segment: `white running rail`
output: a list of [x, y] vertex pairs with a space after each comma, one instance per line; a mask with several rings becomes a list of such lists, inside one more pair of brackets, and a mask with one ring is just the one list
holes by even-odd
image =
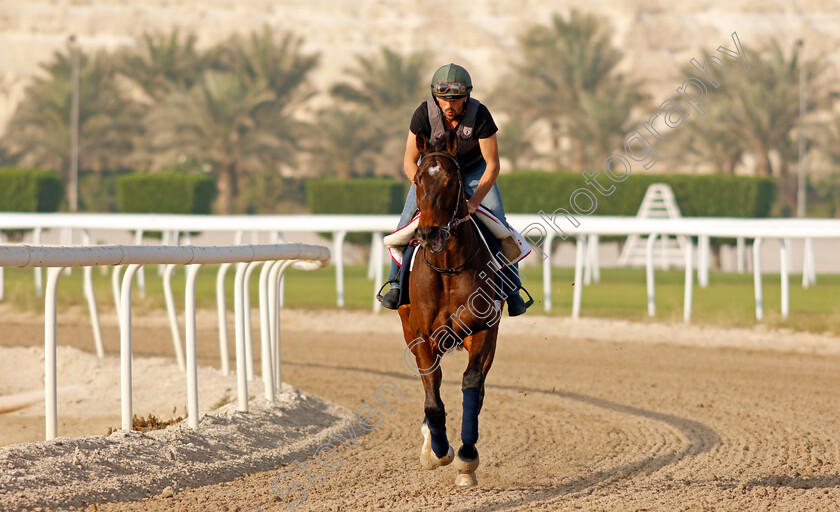
[[[574, 226], [560, 215], [554, 226], [547, 224], [545, 218], [532, 215], [507, 215], [509, 223], [518, 229], [531, 242], [536, 242], [543, 257], [544, 310], [551, 311], [551, 271], [552, 243], [556, 238], [567, 239], [574, 235], [577, 248], [575, 266], [575, 284], [573, 292], [572, 318], [580, 316], [585, 269], [593, 264], [593, 254], [586, 255], [586, 238], [610, 235], [644, 235], [654, 238], [665, 235], [686, 236], [687, 248], [685, 255], [685, 272], [684, 321], [689, 322], [691, 318], [694, 262], [691, 236], [697, 238], [697, 277], [699, 285], [704, 286], [708, 284], [710, 239], [714, 237], [736, 239], [753, 238], [753, 264], [756, 319], [763, 320], [763, 305], [761, 269], [759, 257], [762, 241], [776, 238], [780, 244], [781, 315], [783, 319], [789, 316], [789, 278], [792, 238], [805, 240], [803, 288], [816, 283], [813, 243], [813, 239], [840, 239], [840, 219], [781, 219], [715, 218], [641, 219], [633, 217], [579, 216], [579, 226]], [[655, 301], [653, 251], [650, 243], [646, 249], [647, 306], [649, 316], [655, 316]]]
[[326, 265], [330, 257], [329, 249], [321, 246], [295, 244], [208, 246], [106, 246], [62, 247], [15, 245], [0, 246], [0, 267], [48, 267], [45, 295], [45, 390], [46, 440], [57, 436], [56, 321], [56, 295], [59, 278], [67, 267], [80, 267], [128, 265], [121, 284], [119, 305], [121, 369], [121, 428], [127, 430], [133, 427], [132, 397], [131, 292], [136, 271], [145, 264], [187, 265], [185, 317], [186, 361], [188, 409], [188, 426], [197, 429], [199, 417], [197, 379], [195, 281], [200, 268], [206, 264], [237, 264], [235, 297], [238, 410], [248, 412], [248, 398], [245, 353], [245, 317], [251, 315], [243, 307], [249, 288], [244, 277], [248, 267], [262, 263], [266, 278], [260, 281], [261, 318], [275, 329], [264, 329], [262, 339], [262, 374], [266, 397], [273, 401], [275, 392], [279, 387], [279, 302], [277, 298], [282, 270], [297, 261], [305, 267], [316, 268]]
[[[716, 218], [684, 217], [677, 219], [641, 219], [630, 217], [577, 215], [577, 227], [561, 215], [507, 214], [508, 222], [531, 240], [539, 239], [543, 261], [544, 309], [549, 312], [552, 308], [551, 247], [554, 239], [571, 237], [580, 245], [576, 253], [576, 283], [599, 282], [598, 242], [601, 235], [682, 236], [689, 240], [697, 255], [683, 255], [697, 267], [697, 282], [702, 287], [708, 286], [710, 259], [710, 239], [714, 237], [735, 239], [737, 243], [739, 272], [743, 270], [747, 238], [754, 240], [753, 255], [757, 256], [763, 241], [774, 238], [780, 241], [780, 254], [787, 259], [780, 267], [782, 284], [781, 310], [785, 318], [789, 311], [788, 275], [792, 250], [790, 240], [805, 239], [802, 284], [804, 289], [817, 283], [813, 239], [840, 239], [840, 219]], [[344, 306], [343, 240], [348, 232], [372, 233], [370, 272], [374, 278], [374, 292], [371, 296], [374, 311], [380, 311], [380, 305], [373, 296], [383, 282], [382, 234], [393, 231], [399, 218], [395, 215], [266, 215], [244, 216], [128, 214], [4, 213], [0, 213], [0, 229], [33, 229], [36, 244], [45, 229], [81, 229], [86, 243], [90, 243], [88, 230], [95, 229], [140, 232], [144, 231], [185, 232], [234, 232], [238, 244], [244, 231], [272, 233], [295, 232], [332, 232], [336, 282], [336, 303], [340, 307]], [[758, 259], [754, 256], [756, 319], [763, 319], [761, 271]], [[687, 268], [684, 319], [689, 322], [691, 314], [691, 292], [694, 278], [692, 268]], [[578, 283], [573, 292], [572, 317], [580, 316], [583, 287]], [[648, 278], [648, 311], [655, 315], [654, 279]], [[91, 316], [95, 331], [99, 327], [92, 308]], [[99, 354], [102, 336], [95, 332]], [[224, 322], [222, 301], [220, 305], [220, 325]], [[2, 267], [0, 267], [0, 299], [2, 299]], [[223, 286], [225, 268], [217, 277]], [[39, 274], [36, 269], [36, 287], [40, 288]], [[115, 277], [115, 302], [119, 300]], [[647, 264], [648, 273], [653, 273], [653, 265]], [[95, 305], [95, 300], [89, 297], [89, 304]]]
[[[164, 232], [164, 244], [177, 244], [177, 233], [204, 232], [228, 232], [234, 234], [236, 246], [241, 244], [244, 232], [267, 233], [274, 239], [278, 234], [287, 232], [308, 233], [327, 232], [332, 233], [336, 283], [336, 303], [338, 307], [344, 307], [344, 261], [343, 242], [348, 232], [371, 232], [375, 240], [381, 240], [383, 233], [390, 233], [395, 229], [398, 221], [398, 215], [336, 215], [328, 214], [306, 215], [193, 215], [167, 214], [91, 214], [69, 213], [30, 213], [0, 212], [0, 230], [33, 229], [33, 244], [40, 244], [43, 231], [49, 229], [82, 230], [83, 244], [91, 244], [89, 232], [93, 230], [110, 230], [135, 233], [135, 240], [142, 240], [142, 232], [155, 231]], [[380, 311], [380, 303], [373, 297], [383, 282], [382, 261], [382, 246], [380, 242], [377, 251], [371, 251], [372, 263], [379, 263], [375, 268], [373, 291], [371, 298], [373, 310]], [[35, 269], [36, 290], [42, 289], [40, 269]], [[0, 299], [2, 299], [2, 268], [0, 268]], [[142, 268], [138, 278], [143, 293]], [[115, 289], [115, 302], [119, 301], [119, 292]]]

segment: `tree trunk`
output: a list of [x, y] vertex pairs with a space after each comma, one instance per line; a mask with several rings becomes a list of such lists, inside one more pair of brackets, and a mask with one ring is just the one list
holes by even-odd
[[347, 179], [351, 178], [352, 172], [352, 164], [350, 164], [350, 159], [345, 159], [341, 164], [337, 165], [336, 170], [339, 178], [343, 179]]
[[552, 148], [555, 154], [555, 164], [556, 170], [562, 169], [563, 165], [561, 155], [561, 139], [562, 127], [557, 123], [550, 123], [550, 138], [553, 148]]
[[574, 139], [573, 142], [574, 151], [572, 159], [572, 171], [578, 172], [586, 168], [586, 163], [585, 152], [583, 148], [583, 142], [579, 139]]
[[711, 150], [712, 154], [711, 157], [715, 175], [716, 174], [721, 174], [725, 173], [725, 159], [720, 157], [720, 152], [714, 148]]
[[222, 167], [219, 174], [218, 187], [218, 197], [216, 203], [216, 208], [219, 214], [228, 214], [232, 213], [233, 201], [237, 194], [237, 188], [235, 164], [229, 164]]
[[724, 160], [722, 168], [722, 173], [729, 175], [735, 175], [735, 166], [736, 158], [728, 155]]
[[756, 151], [756, 175], [761, 176], [771, 176], [772, 174], [771, 164], [769, 158], [768, 152], [763, 149]]
[[797, 183], [791, 176], [788, 164], [783, 158], [780, 167], [780, 174], [778, 178], [779, 193], [780, 197], [793, 213], [796, 211], [797, 199]]

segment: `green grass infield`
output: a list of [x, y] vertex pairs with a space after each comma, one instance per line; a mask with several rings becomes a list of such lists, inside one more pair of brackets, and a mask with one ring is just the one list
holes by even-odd
[[[584, 286], [581, 316], [642, 321], [681, 322], [683, 313], [684, 273], [680, 270], [655, 271], [657, 317], [647, 317], [645, 274], [644, 269], [601, 269], [601, 283]], [[790, 316], [784, 321], [780, 313], [780, 280], [778, 274], [764, 274], [763, 279], [765, 325], [814, 332], [840, 333], [840, 275], [818, 275], [816, 285], [804, 290], [801, 285], [801, 275], [790, 275]], [[756, 325], [752, 274], [739, 274], [711, 272], [707, 289], [695, 284], [692, 323], [747, 327]], [[288, 270], [285, 285], [285, 307], [307, 309], [336, 309], [336, 286], [335, 267], [329, 266], [317, 271]], [[544, 312], [541, 268], [528, 268], [523, 271], [524, 283], [535, 299], [535, 305], [529, 310], [528, 315], [570, 316], [574, 287], [572, 268], [556, 268], [552, 269], [553, 307], [549, 313]], [[43, 299], [35, 292], [34, 269], [6, 268], [3, 304], [18, 311], [43, 311]], [[373, 282], [366, 277], [368, 267], [360, 265], [345, 266], [345, 309], [370, 311], [373, 303]], [[165, 311], [161, 279], [156, 265], [146, 268], [146, 297], [141, 297], [135, 280], [133, 308]], [[58, 311], [87, 307], [82, 292], [82, 270], [74, 269], [71, 275], [64, 275], [59, 282]], [[197, 284], [197, 304], [200, 309], [216, 309], [215, 285], [218, 266], [209, 265], [201, 270]], [[100, 311], [114, 310], [110, 276], [100, 267], [93, 271], [95, 292]], [[180, 266], [173, 279], [173, 288], [179, 311], [183, 309], [185, 270]], [[228, 309], [232, 310], [232, 292], [234, 273], [232, 268], [227, 275], [226, 288]], [[258, 306], [258, 270], [251, 279], [251, 305]]]

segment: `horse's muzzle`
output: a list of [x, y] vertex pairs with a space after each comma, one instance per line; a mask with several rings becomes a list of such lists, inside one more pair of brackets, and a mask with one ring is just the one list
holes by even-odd
[[445, 242], [445, 234], [440, 226], [427, 226], [425, 227], [418, 227], [416, 231], [417, 239], [423, 247], [428, 248], [431, 252], [436, 253], [440, 252], [443, 250]]

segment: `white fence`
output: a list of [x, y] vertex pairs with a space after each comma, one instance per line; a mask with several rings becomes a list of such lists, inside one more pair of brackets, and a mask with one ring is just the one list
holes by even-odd
[[576, 244], [575, 275], [572, 316], [579, 317], [582, 299], [583, 285], [591, 275], [597, 280], [598, 269], [597, 254], [598, 237], [608, 235], [647, 235], [646, 270], [648, 314], [655, 317], [655, 301], [653, 244], [659, 235], [686, 236], [684, 319], [687, 323], [691, 316], [693, 287], [694, 249], [691, 237], [698, 238], [697, 260], [698, 282], [703, 287], [708, 286], [710, 257], [710, 237], [737, 239], [739, 251], [744, 251], [744, 239], [753, 239], [753, 264], [756, 319], [763, 319], [763, 302], [760, 261], [758, 256], [763, 240], [776, 238], [780, 244], [781, 313], [784, 319], [789, 315], [789, 268], [791, 239], [805, 239], [803, 288], [816, 283], [813, 246], [813, 239], [840, 239], [840, 219], [756, 219], [720, 218], [641, 219], [630, 217], [579, 217], [579, 226], [574, 226], [563, 217], [552, 219], [528, 215], [510, 215], [507, 220], [518, 229], [521, 225], [532, 242], [537, 237], [545, 255], [543, 262], [543, 282], [546, 312], [551, 309], [551, 279], [550, 266], [552, 241], [562, 235], [564, 239], [574, 235]]
[[[141, 244], [143, 233], [151, 231], [164, 232], [164, 244], [177, 243], [178, 233], [203, 232], [232, 233], [231, 244], [238, 245], [242, 243], [244, 233], [269, 233], [272, 243], [281, 242], [283, 233], [306, 233], [327, 232], [333, 235], [334, 260], [336, 267], [336, 302], [338, 307], [344, 307], [344, 258], [343, 243], [348, 232], [364, 232], [372, 234], [372, 243], [377, 247], [381, 247], [383, 233], [393, 232], [399, 217], [391, 215], [255, 215], [251, 216], [139, 214], [77, 214], [55, 213], [0, 213], [0, 242], [4, 230], [23, 229], [34, 230], [32, 244], [40, 244], [43, 231], [51, 229], [62, 230], [61, 244], [72, 244], [74, 231], [81, 231], [81, 243], [88, 246], [93, 242], [89, 233], [93, 230], [109, 230], [135, 233], [135, 244]], [[377, 290], [382, 283], [382, 267], [384, 263], [381, 251], [370, 251], [379, 271], [371, 275], [375, 280], [373, 289]], [[379, 310], [379, 304], [371, 294], [373, 309]], [[36, 287], [40, 288], [40, 274], [36, 272]], [[0, 268], [0, 298], [2, 298], [2, 272]]]
[[[53, 439], [57, 436], [56, 331], [56, 295], [59, 278], [67, 267], [115, 266], [128, 265], [122, 280], [119, 303], [121, 368], [121, 428], [132, 429], [132, 399], [131, 295], [134, 278], [138, 269], [147, 264], [187, 265], [185, 312], [186, 370], [187, 376], [188, 426], [197, 429], [199, 420], [197, 383], [195, 283], [199, 271], [204, 264], [237, 264], [235, 283], [236, 360], [237, 366], [238, 407], [240, 411], [248, 411], [246, 332], [250, 335], [250, 308], [245, 299], [249, 295], [246, 277], [258, 264], [263, 263], [260, 279], [260, 300], [262, 375], [266, 397], [271, 401], [280, 385], [279, 284], [284, 270], [297, 261], [310, 261], [316, 269], [326, 264], [330, 256], [328, 248], [318, 246], [296, 244], [246, 245], [218, 247], [194, 246], [107, 246], [61, 247], [15, 245], [0, 246], [0, 267], [48, 267], [45, 297], [45, 371], [46, 439]], [[227, 341], [224, 337], [223, 366], [227, 360]], [[101, 337], [97, 349], [102, 354]], [[176, 344], [176, 354], [180, 353], [180, 344]], [[226, 336], [226, 326], [221, 330]], [[224, 302], [223, 292], [220, 301]]]
[[[789, 310], [788, 280], [791, 239], [805, 239], [803, 286], [808, 287], [816, 282], [813, 248], [813, 239], [840, 239], [840, 219], [763, 219], [717, 218], [645, 219], [634, 217], [578, 216], [574, 223], [562, 215], [530, 215], [510, 214], [507, 220], [531, 240], [538, 242], [546, 257], [543, 261], [543, 276], [544, 306], [547, 312], [552, 308], [551, 264], [552, 242], [558, 238], [574, 237], [576, 244], [576, 283], [598, 282], [599, 273], [598, 250], [599, 237], [609, 235], [647, 235], [697, 237], [697, 256], [694, 262], [693, 246], [686, 256], [692, 263], [686, 266], [687, 273], [684, 316], [687, 322], [691, 315], [691, 297], [694, 278], [691, 270], [696, 266], [698, 283], [703, 287], [708, 286], [710, 237], [737, 239], [738, 261], [743, 263], [747, 239], [754, 239], [753, 251], [755, 255], [766, 239], [778, 239], [781, 247], [782, 316], [786, 317]], [[348, 232], [365, 232], [373, 235], [369, 275], [373, 280], [373, 291], [378, 290], [383, 281], [383, 266], [382, 235], [394, 231], [398, 218], [394, 215], [281, 215], [225, 216], [137, 214], [26, 214], [0, 213], [0, 231], [7, 229], [35, 229], [35, 244], [43, 229], [81, 230], [84, 243], [90, 243], [89, 229], [133, 231], [139, 244], [143, 231], [183, 232], [230, 232], [235, 234], [235, 243], [241, 243], [243, 232], [267, 232], [277, 239], [287, 232], [332, 232], [336, 280], [336, 301], [339, 308], [344, 305], [344, 261], [343, 242]], [[654, 274], [652, 248], [649, 244], [647, 261], [648, 313], [655, 316]], [[761, 286], [761, 268], [757, 257], [753, 265], [757, 319], [762, 320], [764, 309]], [[574, 290], [572, 316], [580, 316], [583, 287], [579, 285]], [[379, 304], [371, 293], [371, 299], [374, 311], [379, 311]]]

